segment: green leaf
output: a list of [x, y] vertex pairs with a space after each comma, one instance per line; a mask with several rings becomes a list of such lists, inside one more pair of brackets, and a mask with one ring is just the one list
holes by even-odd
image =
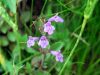
[[[12, 57], [18, 56], [20, 54], [19, 50], [19, 46], [17, 44], [13, 50], [12, 55]], [[17, 60], [18, 62], [18, 57]]]
[[31, 62], [33, 65], [34, 63], [34, 66], [38, 67], [39, 65], [38, 64], [39, 60], [40, 62], [43, 57], [43, 55], [38, 55], [40, 56], [34, 56]]
[[1, 39], [0, 44], [0, 45], [5, 46], [7, 46], [9, 43], [8, 39], [5, 37], [0, 37], [0, 41]]
[[64, 42], [58, 41], [60, 42], [57, 42], [52, 45], [51, 44], [51, 49], [54, 50], [62, 50], [60, 49], [64, 46]]
[[30, 63], [28, 61], [26, 64], [26, 71], [28, 71], [28, 73], [31, 73], [32, 69]]
[[15, 42], [16, 38], [13, 32], [8, 32], [7, 36], [8, 38], [11, 42]]
[[9, 8], [11, 12], [16, 13], [16, 0], [2, 0], [3, 3]]
[[7, 30], [8, 31], [10, 27], [7, 25], [3, 24], [0, 28], [1, 32], [5, 34], [6, 32], [7, 34]]
[[27, 22], [30, 20], [30, 11], [24, 11], [23, 13], [22, 11], [21, 17], [22, 21], [26, 23]]
[[28, 38], [27, 34], [21, 35], [20, 33], [19, 37], [20, 35], [19, 40], [21, 42], [27, 42], [28, 39], [27, 36]]
[[34, 49], [30, 48], [26, 48], [26, 51], [29, 53], [34, 54], [38, 54], [39, 52]]
[[44, 16], [48, 16], [47, 17], [51, 15], [52, 13], [52, 9], [51, 4], [49, 4], [46, 11]]
[[19, 40], [21, 49], [25, 49], [27, 45], [26, 43], [28, 39], [27, 36], [27, 34], [21, 35], [20, 33], [19, 36]]
[[13, 71], [13, 66], [11, 62], [10, 61], [6, 61], [6, 68], [9, 73], [10, 71], [10, 75], [12, 75]]
[[[53, 35], [52, 35], [48, 37], [54, 40], [59, 40], [65, 42], [66, 39], [69, 39], [69, 30], [64, 28], [67, 28], [62, 24], [60, 24], [60, 23], [56, 25], [56, 23], [52, 24], [54, 25], [56, 29]], [[63, 35], [63, 33], [64, 33], [64, 34]]]
[[0, 17], [0, 28], [3, 24], [4, 20]]

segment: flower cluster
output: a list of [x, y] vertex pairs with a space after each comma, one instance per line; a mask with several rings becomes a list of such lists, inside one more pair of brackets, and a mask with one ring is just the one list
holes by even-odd
[[46, 48], [47, 47], [49, 43], [46, 37], [47, 36], [42, 36], [39, 38], [40, 37], [35, 37], [29, 36], [29, 38], [27, 42], [27, 47], [31, 48], [29, 47], [34, 46], [34, 45], [37, 40], [38, 42], [39, 40], [38, 45], [41, 46], [41, 48]]
[[[49, 44], [49, 42], [46, 36], [47, 35], [43, 35], [40, 37], [35, 37], [29, 36], [29, 38], [27, 42], [27, 47], [29, 47], [29, 48], [35, 45], [35, 42], [38, 42], [38, 44], [42, 49], [46, 48]], [[56, 15], [52, 17], [48, 19], [48, 20], [43, 26], [43, 31], [49, 35], [53, 34], [55, 29], [55, 27], [51, 24], [53, 21], [56, 22], [63, 22], [64, 20], [60, 17], [57, 15]], [[50, 53], [56, 57], [56, 61], [64, 62], [63, 61], [63, 56], [60, 51], [52, 51], [51, 49]]]
[[47, 32], [49, 36], [50, 35], [53, 34], [53, 33], [55, 29], [55, 27], [51, 25], [52, 20], [53, 21], [58, 22], [63, 22], [64, 20], [60, 17], [56, 15], [54, 16], [47, 20], [49, 21], [45, 23], [44, 26], [44, 32]]

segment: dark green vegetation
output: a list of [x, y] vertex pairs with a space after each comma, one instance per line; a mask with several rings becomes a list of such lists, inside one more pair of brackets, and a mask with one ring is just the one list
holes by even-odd
[[[0, 0], [0, 74], [5, 75], [9, 75], [7, 74], [14, 75], [100, 75], [100, 0], [21, 0]], [[40, 36], [40, 35], [36, 29], [37, 29], [40, 24], [41, 26], [41, 20], [50, 18], [52, 16], [56, 14], [57, 13], [64, 19], [64, 23], [56, 23], [52, 24], [56, 27], [56, 32], [48, 38], [52, 39], [50, 41], [50, 48], [53, 49], [57, 50], [61, 49], [62, 52], [64, 56], [64, 63], [56, 62], [54, 58], [49, 55], [51, 54], [47, 54], [44, 61], [43, 62], [41, 66], [41, 62], [44, 57], [41, 54], [37, 49], [37, 46], [32, 48], [27, 48], [27, 47], [26, 43], [29, 35], [36, 36]]]

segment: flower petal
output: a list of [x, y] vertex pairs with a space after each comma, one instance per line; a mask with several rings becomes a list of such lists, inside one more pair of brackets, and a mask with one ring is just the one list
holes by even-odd
[[41, 36], [40, 41], [39, 39], [38, 45], [42, 47], [42, 48], [46, 48], [49, 43], [46, 37], [47, 36]]
[[56, 51], [50, 51], [51, 54], [55, 56], [59, 53]]
[[55, 21], [56, 22], [63, 22], [64, 20], [60, 17], [57, 15], [54, 16], [48, 19], [49, 22]]
[[63, 62], [63, 56], [60, 51], [61, 50], [57, 51], [50, 51], [51, 54], [55, 56], [56, 60], [56, 61]]
[[51, 25], [51, 22], [46, 22], [48, 23], [44, 24], [44, 32], [46, 32], [50, 35], [53, 34], [53, 33], [55, 29], [55, 27]]
[[40, 38], [36, 37], [29, 36], [29, 38], [27, 42], [27, 47], [31, 48], [29, 47], [34, 46], [35, 42], [36, 41]]

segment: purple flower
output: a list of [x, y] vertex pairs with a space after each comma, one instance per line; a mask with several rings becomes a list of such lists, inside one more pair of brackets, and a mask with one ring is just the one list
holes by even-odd
[[34, 46], [35, 42], [36, 41], [40, 38], [36, 37], [29, 36], [29, 38], [27, 42], [27, 47], [31, 48], [29, 47]]
[[48, 22], [44, 24], [44, 32], [46, 32], [50, 35], [54, 33], [53, 32], [55, 29], [55, 27], [51, 25], [51, 22]]
[[64, 62], [63, 61], [63, 56], [60, 51], [50, 51], [50, 53], [56, 57], [56, 61]]
[[47, 20], [50, 22], [54, 21], [57, 22], [63, 22], [64, 20], [60, 17], [57, 15], [54, 16]]
[[42, 47], [42, 48], [46, 48], [49, 43], [46, 37], [47, 36], [41, 36], [40, 41], [39, 39], [38, 45]]

